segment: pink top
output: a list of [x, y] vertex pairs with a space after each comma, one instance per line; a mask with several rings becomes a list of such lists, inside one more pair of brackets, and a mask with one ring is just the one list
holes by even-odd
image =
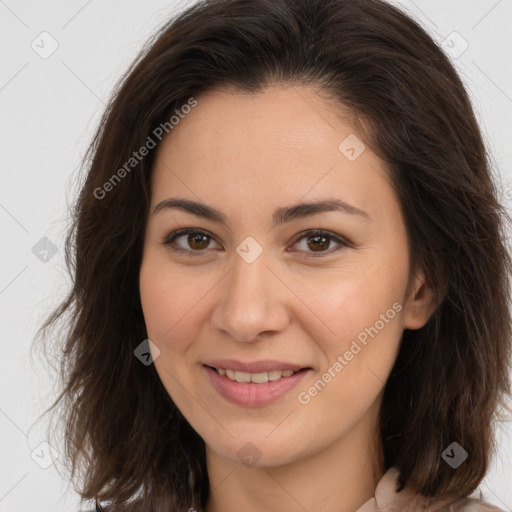
[[407, 487], [397, 493], [396, 489], [398, 486], [397, 480], [399, 475], [399, 470], [395, 467], [391, 467], [383, 476], [376, 487], [375, 496], [362, 505], [356, 512], [418, 512], [423, 511], [430, 512], [435, 510], [441, 512], [504, 512], [503, 510], [488, 503], [482, 502], [476, 497], [472, 497], [462, 498], [455, 501], [448, 501], [446, 506], [439, 505], [435, 508], [427, 508], [424, 502], [425, 498], [423, 496], [416, 494]]

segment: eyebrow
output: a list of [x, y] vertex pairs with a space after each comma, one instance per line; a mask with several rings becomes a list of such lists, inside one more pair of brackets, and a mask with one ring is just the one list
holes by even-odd
[[[337, 211], [362, 217], [366, 220], [372, 220], [366, 212], [339, 199], [326, 199], [324, 200], [304, 203], [300, 203], [284, 207], [277, 208], [272, 216], [274, 226], [286, 223], [301, 218], [324, 212]], [[227, 225], [228, 221], [226, 215], [220, 211], [204, 203], [184, 198], [168, 198], [157, 204], [153, 210], [152, 215], [168, 209], [178, 209], [196, 216]]]

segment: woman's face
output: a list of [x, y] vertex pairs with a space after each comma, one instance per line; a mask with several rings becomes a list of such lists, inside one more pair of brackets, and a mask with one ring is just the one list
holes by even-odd
[[[197, 98], [197, 105], [175, 125], [158, 149], [152, 177], [152, 197], [140, 274], [140, 294], [149, 339], [161, 352], [154, 351], [156, 370], [170, 396], [213, 454], [245, 465], [276, 466], [310, 456], [336, 443], [363, 436], [376, 429], [381, 393], [396, 358], [403, 328], [420, 328], [429, 317], [421, 274], [413, 279], [411, 293], [406, 296], [409, 272], [409, 255], [405, 226], [396, 195], [388, 183], [384, 165], [368, 147], [364, 147], [353, 125], [309, 86], [269, 88], [255, 96], [232, 90], [211, 91]], [[172, 232], [185, 228], [192, 230], [171, 240]], [[208, 366], [228, 369], [230, 377], [217, 372]], [[181, 207], [169, 203], [181, 199]], [[321, 206], [298, 206], [320, 202]]]

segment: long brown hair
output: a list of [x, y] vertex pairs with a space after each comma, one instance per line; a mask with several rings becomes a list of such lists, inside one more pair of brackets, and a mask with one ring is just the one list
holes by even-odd
[[[61, 379], [64, 388], [51, 408], [59, 411], [64, 421], [67, 464], [82, 497], [112, 504], [114, 511], [128, 511], [135, 501], [142, 511], [202, 509], [209, 492], [203, 441], [186, 421], [165, 390], [153, 365], [146, 367], [134, 356], [134, 349], [147, 338], [138, 287], [143, 238], [150, 200], [150, 181], [155, 149], [136, 162], [129, 159], [155, 135], [183, 106], [213, 87], [231, 86], [250, 95], [269, 85], [311, 85], [348, 108], [365, 129], [366, 143], [386, 162], [392, 187], [397, 191], [408, 232], [412, 264], [422, 266], [439, 305], [424, 328], [404, 331], [399, 354], [385, 387], [380, 420], [380, 431], [386, 469], [395, 464], [401, 471], [401, 481], [429, 498], [463, 497], [476, 489], [485, 474], [495, 447], [492, 422], [510, 390], [511, 324], [509, 309], [510, 256], [504, 241], [506, 212], [499, 203], [488, 156], [466, 90], [448, 59], [425, 31], [397, 8], [378, 0], [204, 0], [189, 8], [156, 32], [119, 83], [84, 159], [86, 177], [72, 212], [72, 221], [66, 241], [66, 262], [73, 281], [69, 295], [40, 328], [44, 337], [62, 321]], [[471, 456], [455, 470], [442, 460], [441, 453], [453, 442], [458, 442]]]

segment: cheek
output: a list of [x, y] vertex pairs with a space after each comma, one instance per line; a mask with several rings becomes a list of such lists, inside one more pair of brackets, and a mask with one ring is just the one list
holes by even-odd
[[[386, 326], [401, 323], [396, 321], [400, 314], [392, 307], [394, 303], [401, 303], [407, 279], [407, 267], [401, 265], [397, 256], [388, 259], [378, 251], [369, 251], [364, 255], [356, 255], [352, 261], [346, 261], [338, 269], [318, 270], [313, 277], [311, 274], [295, 275], [294, 289], [298, 296], [307, 298], [307, 305], [324, 326], [325, 340], [333, 346], [342, 348], [364, 330], [375, 324], [386, 311], [390, 310], [386, 318], [391, 320]], [[394, 260], [395, 264], [390, 263]]]
[[[313, 395], [320, 389], [323, 397], [316, 402], [315, 408], [329, 402], [338, 404], [340, 408], [331, 410], [329, 414], [337, 415], [335, 410], [358, 411], [362, 414], [367, 406], [374, 400], [385, 384], [396, 358], [403, 329], [403, 291], [406, 285], [408, 268], [403, 254], [396, 252], [386, 252], [367, 249], [364, 255], [360, 254], [341, 268], [323, 273], [317, 272], [315, 280], [303, 275], [297, 282], [301, 287], [297, 295], [310, 298], [309, 307], [321, 321], [323, 326], [320, 331], [311, 329], [312, 324], [320, 325], [312, 315], [310, 327], [302, 323], [302, 328], [308, 331], [322, 353], [319, 382], [311, 391]], [[310, 286], [313, 280], [316, 286]]]
[[[222, 274], [213, 270], [209, 271], [205, 268], [180, 266], [171, 263], [167, 257], [154, 251], [148, 251], [143, 260], [140, 271], [139, 284], [142, 309], [149, 339], [157, 345], [161, 351], [162, 355], [182, 354], [188, 359], [197, 356], [194, 341], [200, 338], [200, 331], [208, 323], [211, 305], [211, 298], [215, 293], [215, 288], [221, 281]], [[174, 357], [162, 358], [156, 361], [157, 366], [165, 359], [168, 364], [178, 361]]]
[[197, 287], [190, 284], [190, 278], [176, 271], [155, 255], [149, 254], [144, 259], [141, 266], [139, 282], [141, 302], [148, 335], [157, 345], [163, 345], [165, 341], [188, 315], [193, 311], [194, 304], [201, 296]]
[[341, 425], [345, 422], [357, 422], [362, 418], [382, 390], [395, 362], [403, 329], [403, 308], [400, 295], [394, 282], [392, 272], [386, 274], [370, 272], [344, 274], [343, 284], [338, 283], [323, 287], [325, 293], [318, 303], [318, 315], [330, 330], [319, 336], [318, 331], [310, 334], [323, 355], [317, 376], [309, 388], [303, 387], [299, 390], [302, 394], [297, 397], [301, 404], [307, 404], [309, 416], [314, 423], [318, 417], [318, 428], [331, 421], [333, 425]]

